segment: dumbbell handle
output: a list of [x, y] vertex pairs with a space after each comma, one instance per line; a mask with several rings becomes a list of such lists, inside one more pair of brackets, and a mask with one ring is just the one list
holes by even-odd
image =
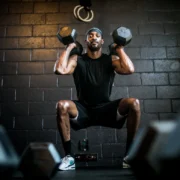
[[116, 51], [116, 49], [119, 47], [123, 47], [120, 45], [118, 45], [114, 43], [112, 43], [108, 46], [109, 48], [109, 54], [112, 55], [118, 55]]
[[80, 55], [82, 54], [83, 50], [83, 48], [81, 44], [77, 41], [75, 41], [76, 47], [73, 48], [70, 53], [70, 56], [75, 54]]

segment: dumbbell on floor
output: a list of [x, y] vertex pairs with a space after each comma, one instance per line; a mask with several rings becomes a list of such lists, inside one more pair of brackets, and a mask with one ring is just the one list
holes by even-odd
[[70, 55], [70, 56], [75, 54], [80, 55], [82, 54], [83, 48], [81, 44], [77, 41], [76, 42], [77, 34], [76, 30], [71, 28], [72, 27], [66, 26], [62, 27], [61, 27], [57, 34], [57, 36], [60, 42], [64, 44], [65, 45], [69, 45], [71, 43], [75, 43], [76, 45], [76, 47], [71, 50]]
[[6, 130], [1, 124], [0, 127], [0, 180], [11, 180], [15, 178], [15, 180], [17, 175], [18, 179], [22, 177], [23, 179], [28, 180], [37, 179], [41, 180], [50, 179], [57, 173], [58, 167], [61, 162], [61, 158], [54, 144], [50, 142], [34, 142], [29, 144], [24, 151], [21, 157], [18, 154], [10, 139]]
[[13, 143], [8, 135], [8, 133], [5, 127], [1, 125], [0, 126], [0, 179], [4, 180], [8, 180], [12, 179], [12, 177], [14, 173], [18, 168], [20, 160], [20, 158], [17, 152], [16, 151], [15, 146], [14, 148]]
[[161, 179], [165, 179], [164, 177], [176, 177], [176, 179], [180, 179], [179, 167], [180, 159], [180, 143], [179, 139], [180, 135], [180, 116], [178, 115], [174, 122], [176, 123], [175, 128], [169, 135], [166, 142], [160, 155], [161, 168], [159, 171], [160, 177], [162, 177]]
[[25, 179], [30, 180], [34, 179], [32, 178], [45, 179], [51, 179], [57, 172], [58, 167], [61, 161], [61, 158], [58, 152], [53, 143], [47, 142], [32, 142], [27, 146], [22, 155], [19, 167], [19, 169], [22, 173]]
[[125, 46], [130, 43], [132, 39], [132, 35], [131, 30], [125, 27], [118, 27], [118, 28], [114, 30], [112, 34], [113, 41], [114, 42], [110, 44], [109, 47], [109, 53], [112, 55], [117, 55], [114, 45], [115, 44], [117, 44], [117, 46]]
[[[155, 121], [153, 122], [152, 122], [147, 126], [141, 129], [136, 136], [134, 142], [131, 147], [128, 153], [128, 161], [137, 178], [137, 179], [142, 180], [146, 179], [147, 177], [151, 179], [157, 177], [161, 179], [160, 177], [163, 177], [165, 172], [163, 167], [165, 162], [161, 161], [167, 158], [164, 156], [162, 156], [164, 151], [167, 149], [167, 145], [170, 135], [174, 132], [177, 125], [175, 121]], [[173, 156], [170, 152], [168, 157]], [[171, 165], [167, 166], [170, 167]]]

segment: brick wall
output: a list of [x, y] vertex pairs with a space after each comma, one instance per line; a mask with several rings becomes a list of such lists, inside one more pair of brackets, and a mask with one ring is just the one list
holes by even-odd
[[[77, 30], [78, 34], [77, 40], [85, 47], [84, 40], [84, 35], [87, 29], [91, 27], [96, 26], [102, 29], [105, 35], [105, 43], [103, 48], [103, 52], [107, 52], [108, 46], [112, 41], [110, 33], [117, 27], [121, 25], [128, 27], [132, 30], [133, 36], [133, 41], [124, 49], [132, 60], [135, 66], [135, 73], [131, 75], [125, 76], [116, 75], [111, 98], [114, 99], [124, 97], [135, 97], [140, 99], [142, 115], [140, 128], [144, 126], [152, 120], [173, 119], [179, 111], [180, 103], [180, 12], [180, 4], [178, 0], [132, 0], [122, 1], [116, 0], [92, 1], [92, 6], [95, 16], [93, 20], [89, 23], [81, 22], [74, 18], [73, 13], [73, 8], [80, 2], [77, 0], [71, 0], [67, 1], [63, 0], [5, 0], [1, 1], [0, 14], [0, 123], [6, 128], [11, 139], [18, 153], [21, 154], [24, 149], [29, 142], [38, 141], [53, 142], [62, 156], [64, 155], [61, 145], [60, 137], [57, 130], [55, 105], [58, 100], [63, 99], [76, 99], [76, 92], [72, 76], [58, 76], [53, 73], [53, 66], [55, 61], [59, 56], [64, 46], [58, 40], [56, 36], [59, 27], [66, 25], [70, 25]], [[77, 143], [84, 138], [89, 138], [90, 147], [89, 152], [98, 152], [99, 160], [96, 164], [103, 165], [114, 165], [119, 163], [124, 155], [126, 135], [126, 128], [119, 130], [101, 127], [92, 127], [76, 132], [71, 130], [73, 153], [78, 152]]]

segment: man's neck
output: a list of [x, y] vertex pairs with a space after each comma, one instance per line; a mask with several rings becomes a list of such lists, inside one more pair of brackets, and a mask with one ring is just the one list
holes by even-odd
[[90, 51], [88, 48], [87, 52], [88, 56], [92, 59], [98, 59], [102, 54], [102, 50], [101, 49], [97, 51]]

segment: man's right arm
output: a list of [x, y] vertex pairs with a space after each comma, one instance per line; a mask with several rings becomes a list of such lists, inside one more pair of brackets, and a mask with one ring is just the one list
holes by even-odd
[[69, 57], [71, 51], [75, 46], [76, 48], [76, 44], [74, 43], [70, 43], [72, 44], [69, 44], [66, 48], [61, 54], [59, 58], [56, 62], [54, 66], [54, 73], [59, 75], [63, 75], [72, 74], [74, 72], [75, 68], [77, 65], [77, 59], [78, 55], [76, 55], [76, 54]]

